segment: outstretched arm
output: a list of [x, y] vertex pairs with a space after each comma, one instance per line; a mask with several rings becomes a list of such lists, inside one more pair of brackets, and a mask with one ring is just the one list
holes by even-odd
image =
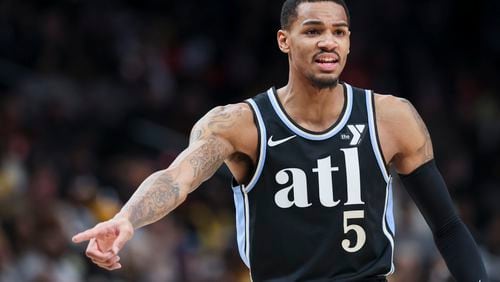
[[193, 127], [189, 147], [179, 155], [169, 168], [154, 173], [145, 180], [118, 214], [117, 217], [124, 217], [129, 219], [134, 228], [138, 228], [158, 220], [182, 203], [190, 192], [197, 188], [201, 183], [211, 177], [234, 150], [230, 142], [222, 135], [219, 126], [231, 126], [232, 121], [230, 115], [225, 119], [224, 109], [216, 108], [208, 114]]
[[400, 174], [403, 184], [421, 212], [433, 232], [434, 240], [451, 273], [457, 281], [466, 281], [483, 282], [488, 281], [484, 266], [477, 247], [470, 233], [457, 214], [445, 183], [435, 164], [430, 136], [424, 123], [414, 107], [407, 100], [399, 99], [400, 117], [404, 124], [404, 128], [400, 128], [397, 142], [399, 149], [394, 158], [394, 165]]
[[193, 127], [190, 138], [190, 144], [167, 169], [158, 171], [147, 177], [117, 215], [112, 219], [98, 224], [94, 227], [78, 234], [72, 238], [75, 243], [90, 240], [85, 254], [95, 263], [101, 267], [111, 270], [120, 268], [118, 252], [133, 235], [135, 229], [159, 220], [182, 203], [190, 192], [197, 188], [201, 183], [211, 177], [221, 165], [235, 150], [231, 142], [232, 133], [239, 120], [240, 108], [236, 105], [218, 107], [209, 112]]

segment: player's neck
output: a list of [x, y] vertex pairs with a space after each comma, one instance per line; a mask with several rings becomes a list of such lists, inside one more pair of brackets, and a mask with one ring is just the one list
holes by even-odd
[[343, 85], [339, 83], [335, 87], [329, 88], [319, 89], [308, 83], [300, 83], [290, 80], [288, 84], [277, 91], [279, 99], [288, 115], [293, 118], [295, 122], [308, 129], [315, 131], [321, 131], [331, 126], [339, 117], [342, 111], [344, 103], [344, 89]]

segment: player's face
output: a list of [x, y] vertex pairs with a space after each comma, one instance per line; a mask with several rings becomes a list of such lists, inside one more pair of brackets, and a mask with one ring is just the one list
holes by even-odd
[[292, 24], [288, 30], [280, 30], [278, 33], [278, 42], [281, 50], [289, 55], [290, 70], [292, 73], [292, 77], [298, 78], [302, 77], [308, 80], [316, 87], [321, 88], [334, 87], [337, 83], [340, 75], [345, 65], [349, 51], [350, 43], [350, 33], [346, 13], [342, 6], [333, 2], [326, 2], [311, 2], [301, 3], [297, 8], [297, 18]]

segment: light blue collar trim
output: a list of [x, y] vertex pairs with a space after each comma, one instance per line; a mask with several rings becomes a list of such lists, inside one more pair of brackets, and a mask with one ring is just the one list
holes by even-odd
[[345, 126], [348, 121], [352, 111], [353, 103], [353, 92], [352, 88], [349, 84], [345, 83], [344, 84], [347, 90], [347, 103], [345, 111], [340, 121], [333, 128], [326, 132], [321, 134], [313, 134], [305, 131], [295, 125], [288, 117], [283, 111], [274, 93], [273, 88], [270, 88], [267, 92], [270, 101], [275, 111], [284, 124], [292, 131], [296, 134], [306, 139], [318, 141], [325, 140], [334, 136]]

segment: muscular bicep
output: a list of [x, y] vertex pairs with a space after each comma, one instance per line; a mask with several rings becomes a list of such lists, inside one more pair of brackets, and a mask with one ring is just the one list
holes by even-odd
[[193, 142], [180, 154], [169, 168], [169, 170], [177, 172], [176, 173], [178, 181], [185, 184], [188, 188], [189, 192], [195, 189], [204, 181], [211, 177], [217, 170], [232, 151], [232, 146], [224, 139], [216, 135], [207, 135]]
[[394, 158], [393, 164], [398, 172], [404, 174], [408, 174], [423, 164], [434, 158], [431, 138], [427, 128], [424, 122], [412, 104], [408, 100], [400, 98], [398, 103], [400, 108], [399, 114], [400, 122], [397, 123], [397, 129], [395, 133], [395, 137], [397, 141], [398, 151]]
[[191, 191], [198, 187], [201, 183], [212, 176], [229, 156], [234, 153], [235, 149], [231, 141], [231, 133], [238, 124], [240, 113], [238, 107], [234, 105], [217, 107], [210, 111], [194, 125], [190, 135], [189, 145], [176, 159], [168, 169], [177, 172], [179, 181], [186, 184]]

